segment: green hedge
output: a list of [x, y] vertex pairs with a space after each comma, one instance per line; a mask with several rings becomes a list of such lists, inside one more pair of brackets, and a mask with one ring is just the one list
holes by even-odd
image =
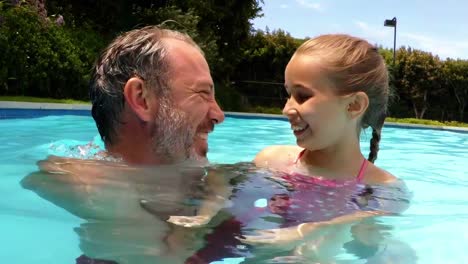
[[4, 7], [0, 11], [0, 58], [0, 94], [7, 95], [17, 95], [58, 98], [68, 98], [87, 99], [88, 90], [87, 86], [91, 64], [95, 58], [97, 49], [101, 42], [98, 36], [91, 32], [85, 33], [83, 29], [75, 30], [58, 26], [47, 19], [40, 18], [37, 13], [26, 7]]
[[72, 104], [92, 104], [88, 101], [84, 101], [71, 99], [62, 99], [48, 98], [40, 97], [20, 96], [0, 96], [0, 101], [24, 102], [43, 103], [51, 103]]
[[468, 124], [456, 121], [446, 121], [442, 122], [440, 121], [423, 119], [409, 118], [394, 118], [390, 117], [385, 120], [388, 122], [402, 123], [413, 124], [427, 125], [436, 126], [445, 126], [464, 127], [468, 127]]
[[225, 83], [219, 83], [219, 82], [214, 85], [216, 86], [215, 91], [216, 99], [220, 106], [224, 111], [246, 111], [247, 107], [245, 98], [237, 91], [230, 85]]

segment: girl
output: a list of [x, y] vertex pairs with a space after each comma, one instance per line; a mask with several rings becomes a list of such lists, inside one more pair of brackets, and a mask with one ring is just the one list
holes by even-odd
[[[382, 58], [375, 47], [361, 39], [345, 35], [323, 35], [306, 42], [298, 48], [285, 69], [285, 87], [289, 97], [282, 113], [287, 116], [296, 139], [298, 146], [272, 146], [261, 151], [255, 158], [256, 166], [306, 175], [320, 175], [320, 180], [333, 181], [352, 181], [370, 184], [383, 184], [397, 181], [394, 176], [372, 164], [376, 160], [382, 129], [386, 115], [389, 92], [387, 69]], [[361, 154], [359, 137], [361, 130], [368, 127], [372, 127], [372, 136], [368, 160]]]
[[[286, 182], [296, 191], [292, 194], [275, 197], [270, 207], [275, 209], [275, 204], [283, 205], [280, 212], [287, 222], [298, 223], [284, 228], [260, 231], [257, 235], [246, 236], [240, 240], [248, 243], [275, 243], [296, 240], [315, 233], [319, 233], [323, 243], [337, 245], [341, 247], [344, 243], [335, 243], [339, 228], [367, 217], [401, 212], [408, 207], [409, 202], [387, 204], [383, 201], [375, 198], [375, 191], [385, 192], [391, 189], [404, 190], [404, 185], [392, 174], [374, 165], [378, 152], [382, 129], [386, 115], [389, 98], [389, 87], [388, 72], [383, 59], [377, 49], [364, 40], [346, 35], [337, 34], [333, 35], [323, 35], [307, 41], [298, 48], [285, 69], [285, 88], [289, 96], [282, 113], [287, 116], [296, 139], [297, 146], [270, 146], [259, 152], [254, 161], [255, 165], [286, 173], [278, 180]], [[335, 208], [334, 216], [327, 219], [313, 211], [315, 218], [303, 213], [305, 208], [322, 206], [313, 203], [318, 192], [313, 192], [303, 186], [322, 186], [330, 191], [336, 190], [335, 195], [346, 195], [347, 186], [361, 186], [360, 194], [352, 199], [354, 203], [360, 210], [348, 211], [342, 209], [348, 205], [329, 205], [328, 213]], [[366, 159], [361, 151], [359, 138], [362, 130], [369, 127], [373, 130], [370, 142], [370, 153]], [[353, 232], [353, 238], [369, 244], [376, 244], [364, 240], [371, 235]], [[333, 227], [331, 233], [325, 234], [326, 227]], [[283, 208], [288, 203], [296, 205]], [[346, 233], [350, 228], [342, 228]], [[319, 248], [316, 242], [313, 248]]]

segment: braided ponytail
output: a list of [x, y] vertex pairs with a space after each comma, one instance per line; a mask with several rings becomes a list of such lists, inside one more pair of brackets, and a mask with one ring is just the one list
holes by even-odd
[[368, 158], [369, 161], [373, 163], [377, 159], [377, 155], [379, 150], [379, 144], [381, 136], [381, 130], [378, 130], [374, 128], [372, 128], [372, 137], [370, 141], [370, 152]]
[[378, 119], [376, 124], [372, 127], [372, 137], [370, 141], [370, 152], [368, 158], [369, 161], [373, 163], [377, 158], [379, 149], [379, 145], [381, 138], [381, 133], [384, 123], [386, 116], [386, 114], [382, 114]]

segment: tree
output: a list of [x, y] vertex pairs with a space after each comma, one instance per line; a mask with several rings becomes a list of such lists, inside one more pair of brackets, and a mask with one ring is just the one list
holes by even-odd
[[240, 52], [242, 59], [235, 71], [234, 78], [236, 88], [248, 96], [252, 103], [267, 106], [283, 107], [285, 95], [284, 88], [284, 70], [291, 57], [297, 48], [303, 41], [295, 39], [287, 32], [280, 30], [269, 32], [265, 32], [261, 30], [252, 31], [244, 49]]
[[431, 96], [438, 95], [441, 91], [441, 74], [440, 76], [441, 63], [438, 57], [431, 54], [432, 53], [402, 47], [398, 53], [398, 67], [396, 75], [397, 78], [396, 83], [399, 89], [399, 92], [410, 101], [416, 118], [423, 118], [430, 105]]
[[86, 75], [89, 68], [84, 58], [81, 47], [77, 46], [72, 40], [73, 38], [64, 30], [40, 16], [35, 9], [25, 5], [0, 9], [0, 16], [3, 20], [0, 26], [0, 60], [1, 64], [0, 75], [0, 81], [3, 85], [5, 94], [24, 95], [61, 98], [65, 97], [72, 98], [83, 98], [87, 95], [86, 80]]
[[213, 74], [216, 79], [229, 83], [230, 77], [236, 66], [242, 59], [239, 55], [239, 50], [244, 46], [251, 28], [250, 20], [260, 15], [261, 9], [259, 5], [262, 0], [211, 0], [207, 1], [191, 0], [99, 0], [47, 0], [47, 8], [51, 14], [62, 14], [69, 23], [80, 27], [86, 24], [90, 25], [109, 40], [120, 32], [146, 25], [157, 25], [169, 20], [175, 23], [166, 23], [169, 27], [189, 33], [203, 49], [206, 55], [207, 59], [213, 70]]
[[465, 114], [466, 108], [468, 101], [468, 61], [464, 60], [453, 60], [449, 59], [443, 63], [443, 68], [444, 84], [448, 87], [455, 98], [457, 103], [458, 109], [459, 121], [463, 122], [465, 119]]
[[201, 18], [197, 28], [200, 35], [203, 39], [210, 39], [215, 41], [217, 46], [218, 56], [208, 61], [212, 67], [214, 78], [224, 83], [230, 83], [230, 80], [237, 66], [243, 59], [240, 53], [246, 46], [250, 31], [252, 27], [251, 20], [256, 17], [260, 16], [261, 9], [260, 6], [261, 0], [211, 0], [207, 1], [191, 0], [179, 0], [178, 2], [184, 11], [190, 8], [194, 9], [196, 14]]

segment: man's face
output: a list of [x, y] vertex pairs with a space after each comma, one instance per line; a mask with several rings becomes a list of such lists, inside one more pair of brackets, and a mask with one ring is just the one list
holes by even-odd
[[214, 93], [214, 87], [207, 62], [198, 49], [182, 41], [171, 39], [164, 40], [168, 47], [168, 54], [167, 59], [169, 63], [169, 87], [171, 91], [172, 100], [160, 99], [160, 106], [156, 118], [157, 129], [154, 140], [156, 153], [167, 155], [170, 158], [176, 159], [181, 158], [193, 158], [197, 160], [206, 159], [206, 155], [208, 150], [208, 135], [213, 129], [215, 124], [221, 123], [224, 119], [224, 114], [215, 100]]

